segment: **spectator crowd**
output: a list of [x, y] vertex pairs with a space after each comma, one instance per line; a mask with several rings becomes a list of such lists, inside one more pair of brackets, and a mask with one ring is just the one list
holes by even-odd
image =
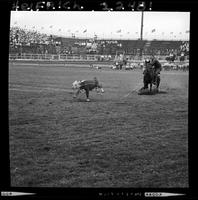
[[29, 53], [42, 53], [40, 54], [47, 53], [56, 53], [54, 47], [56, 46], [57, 42], [53, 36], [51, 34], [50, 36], [46, 34], [39, 33], [38, 31], [30, 30], [23, 29], [18, 27], [11, 27], [10, 30], [10, 52], [19, 53], [24, 53], [22, 52]]
[[186, 41], [186, 42], [183, 41], [180, 47], [180, 52], [184, 54], [185, 55], [189, 55], [189, 42]]
[[[10, 28], [10, 53], [16, 53], [21, 54], [25, 53], [34, 54], [97, 54], [105, 56], [98, 59], [106, 60], [110, 59], [109, 56], [115, 55], [117, 51], [123, 51], [127, 54], [132, 56], [139, 55], [142, 48], [143, 51], [143, 55], [150, 54], [158, 55], [175, 56], [189, 56], [189, 42], [185, 41], [151, 41], [129, 40], [103, 40], [85, 39], [83, 40], [75, 38], [76, 39], [63, 38], [51, 35], [44, 34], [39, 32], [35, 30], [27, 30], [27, 29], [14, 26]], [[108, 55], [106, 58], [105, 55]]]

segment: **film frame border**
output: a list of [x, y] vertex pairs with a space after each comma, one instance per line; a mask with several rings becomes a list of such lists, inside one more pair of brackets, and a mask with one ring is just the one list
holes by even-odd
[[[13, 188], [9, 186], [9, 180], [4, 182], [1, 192], [5, 192], [4, 195], [9, 195], [13, 192], [35, 193], [35, 196], [57, 196], [55, 197], [64, 196], [77, 198], [75, 197], [102, 197], [106, 198], [123, 197], [135, 197], [139, 198], [141, 197], [145, 197], [145, 194], [149, 196], [151, 194], [156, 195], [152, 197], [157, 197], [161, 192], [172, 193], [184, 195], [177, 198], [182, 199], [187, 199], [197, 197], [198, 195], [195, 189], [191, 190], [191, 188], [177, 188], [151, 189], [153, 188], [145, 189], [138, 189], [134, 188], [130, 189], [112, 189], [110, 188], [106, 189], [102, 188], [94, 189], [90, 188], [86, 189], [79, 189], [73, 188], [75, 189], [47, 188]], [[189, 5], [187, 1], [186, 2], [174, 1], [171, 2], [163, 1], [161, 3], [155, 3], [155, 1], [148, 1], [152, 3], [152, 7], [151, 11], [158, 11], [162, 10], [169, 11], [186, 11], [193, 12], [193, 17], [191, 14], [191, 18], [194, 18], [195, 21], [191, 21], [191, 28], [192, 30], [192, 25], [196, 20], [194, 17], [196, 16], [195, 12], [197, 11], [197, 6], [196, 1], [189, 1]], [[97, 9], [104, 12], [103, 8], [106, 6], [104, 4], [101, 6], [95, 5], [92, 7], [88, 0], [84, 5], [83, 10], [79, 10], [78, 4], [74, 9], [64, 10], [69, 11], [75, 10], [81, 11], [85, 10], [86, 11], [92, 10], [97, 11]], [[9, 13], [14, 7], [10, 7], [17, 1], [15, 0], [11, 2], [6, 2], [6, 8], [8, 8]], [[33, 3], [32, 6], [36, 2], [42, 2], [40, 1], [32, 1], [34, 0], [27, 1], [19, 0], [16, 2], [24, 2]], [[138, 10], [134, 6], [134, 10], [131, 9], [131, 11], [145, 11], [149, 10], [149, 7], [146, 7], [145, 10]], [[45, 6], [43, 9], [45, 11], [59, 11], [56, 8], [50, 7], [51, 10], [45, 10]], [[107, 9], [106, 11], [129, 11], [125, 8], [120, 10], [111, 10]], [[75, 5], [72, 0], [70, 1], [64, 1], [74, 5]], [[192, 54], [192, 46], [190, 43], [190, 51]], [[119, 1], [115, 1], [119, 7]], [[195, 147], [190, 148], [192, 151]], [[190, 33], [194, 32], [194, 28]], [[191, 168], [196, 169], [195, 166]], [[108, 2], [107, 0], [102, 2]], [[188, 162], [192, 164], [192, 161]], [[190, 184], [192, 186], [192, 180]], [[54, 0], [50, 2], [55, 2]], [[134, 2], [139, 2], [138, 0]], [[43, 11], [39, 9], [38, 11]], [[190, 61], [192, 64], [192, 59]], [[78, 193], [78, 195], [73, 195], [76, 194]], [[35, 9], [36, 12], [36, 6]], [[192, 56], [189, 57], [192, 58]], [[8, 138], [5, 139], [8, 140]], [[47, 2], [49, 1], [44, 1]]]

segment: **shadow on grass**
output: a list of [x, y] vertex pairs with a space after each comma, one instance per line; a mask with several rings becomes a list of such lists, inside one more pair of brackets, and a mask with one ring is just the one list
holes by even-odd
[[[90, 101], [86, 101], [86, 99], [74, 99], [76, 98], [73, 99], [69, 101], [70, 103], [79, 102], [91, 103], [92, 102], [110, 102], [110, 100], [108, 99], [90, 99]], [[111, 101], [112, 103], [112, 100]]]
[[158, 91], [141, 91], [143, 92], [139, 91], [138, 94], [139, 95], [152, 95], [163, 94], [167, 94], [167, 92], [165, 91], [163, 91], [159, 90], [161, 91], [156, 92]]

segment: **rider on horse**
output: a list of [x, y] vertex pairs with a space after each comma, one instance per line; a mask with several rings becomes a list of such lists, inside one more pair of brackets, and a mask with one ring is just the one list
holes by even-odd
[[159, 75], [161, 70], [162, 70], [162, 67], [159, 61], [153, 56], [152, 56], [150, 60], [151, 65], [153, 66], [154, 72], [154, 76], [153, 80], [154, 78], [153, 83], [156, 84], [158, 75]]
[[143, 74], [147, 73], [146, 72], [146, 70], [153, 71], [153, 67], [152, 66], [151, 61], [148, 57], [145, 61], [143, 69]]
[[159, 87], [160, 81], [160, 76], [158, 74], [160, 73], [161, 69], [161, 64], [155, 59], [147, 58], [145, 61], [143, 70], [144, 78], [143, 76], [143, 81], [144, 85], [142, 89], [141, 87], [141, 91], [143, 89], [148, 89], [148, 85], [150, 85], [150, 91], [152, 91], [152, 84], [155, 84], [156, 86], [156, 90], [157, 92]]

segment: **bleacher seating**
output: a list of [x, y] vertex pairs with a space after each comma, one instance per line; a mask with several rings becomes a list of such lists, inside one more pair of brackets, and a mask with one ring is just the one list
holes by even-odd
[[[182, 52], [188, 55], [189, 49], [189, 42], [185, 41], [170, 41], [154, 40], [150, 41], [144, 40], [97, 40], [95, 41], [92, 39], [66, 38], [43, 34], [36, 31], [32, 31], [23, 29], [16, 27], [11, 27], [10, 32], [10, 53], [19, 53], [46, 54], [44, 53], [53, 54], [80, 54], [93, 53], [101, 55], [115, 55], [117, 51], [123, 51], [129, 55], [139, 55], [141, 48], [143, 51], [143, 55], [150, 54], [169, 55], [171, 52], [179, 56]], [[93, 46], [94, 46], [94, 50], [92, 51]]]

